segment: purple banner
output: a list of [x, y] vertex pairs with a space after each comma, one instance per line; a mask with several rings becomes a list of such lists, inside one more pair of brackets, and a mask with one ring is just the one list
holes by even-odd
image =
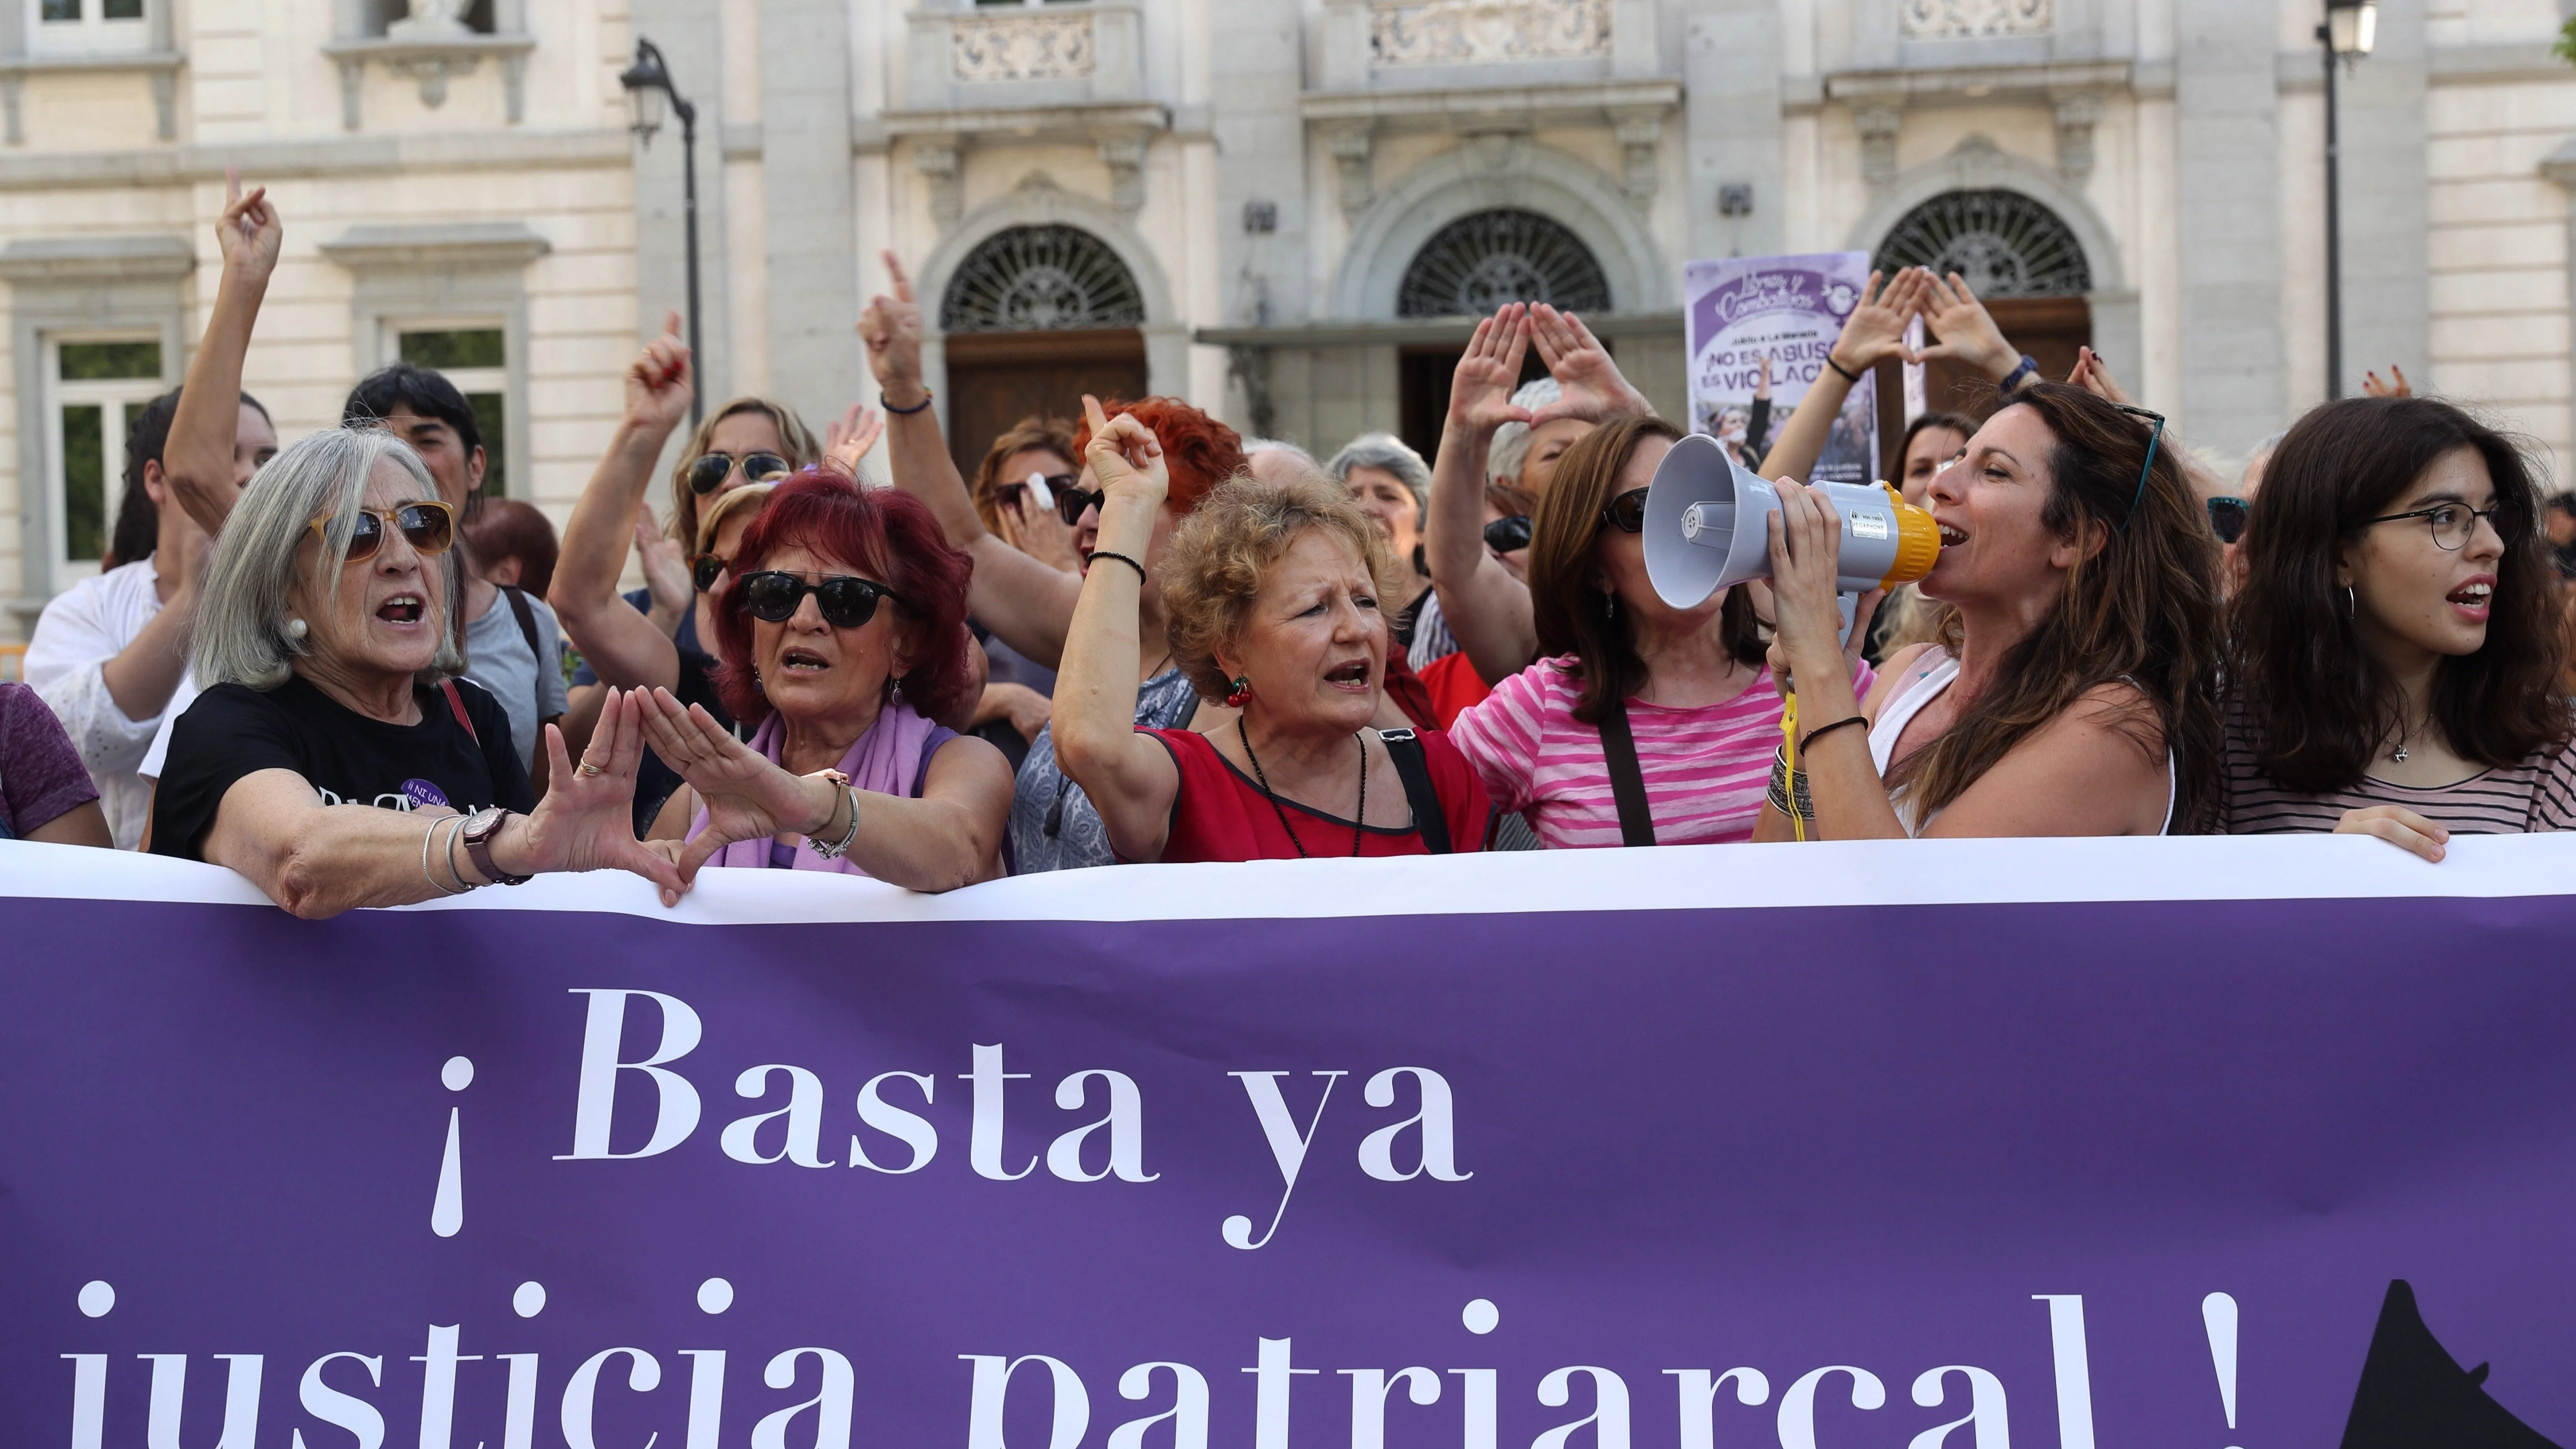
[[[938, 1449], [2011, 1449], [2291, 1449], [2467, 1413], [2563, 1442], [2576, 1431], [2575, 897], [2528, 892], [2576, 857], [2466, 848], [2438, 869], [2340, 842], [2265, 858], [2237, 842], [2031, 843], [2012, 852], [1721, 847], [1532, 860], [1145, 868], [928, 903], [858, 882], [744, 882], [672, 919], [621, 883], [542, 882], [515, 899], [301, 922], [191, 874], [190, 900], [79, 899], [61, 848], [1, 848], [0, 981], [0, 1444], [248, 1449], [719, 1449], [875, 1445]], [[1991, 896], [2008, 863], [2161, 899], [1920, 902], [1945, 874]], [[2241, 898], [2269, 858], [2338, 898]], [[2137, 862], [2185, 861], [2205, 884], [2170, 890]]]

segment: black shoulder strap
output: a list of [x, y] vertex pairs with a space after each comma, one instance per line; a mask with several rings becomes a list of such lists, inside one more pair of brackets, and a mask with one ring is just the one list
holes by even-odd
[[1394, 729], [1379, 732], [1403, 785], [1415, 824], [1428, 853], [1436, 855], [1452, 853], [1454, 848], [1444, 811], [1429, 773], [1425, 751], [1417, 734], [1411, 729]]
[[1652, 817], [1624, 701], [1615, 702], [1601, 722], [1599, 730], [1621, 830], [1623, 846], [1632, 847], [1656, 845]]
[[533, 613], [524, 591], [513, 585], [500, 585], [500, 589], [507, 599], [532, 656], [542, 670], [546, 664], [539, 642], [539, 636]]

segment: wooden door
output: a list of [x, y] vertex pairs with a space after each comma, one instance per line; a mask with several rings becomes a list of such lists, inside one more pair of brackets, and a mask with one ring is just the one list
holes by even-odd
[[1141, 332], [1127, 328], [1083, 331], [957, 334], [946, 339], [945, 350], [949, 395], [949, 437], [952, 455], [963, 477], [972, 480], [993, 439], [1030, 414], [1080, 419], [1082, 394], [1089, 392], [1107, 401], [1145, 396], [1148, 376]]
[[[2043, 379], [2065, 381], [2077, 361], [2079, 347], [2090, 345], [2089, 306], [2081, 296], [1994, 299], [1985, 305], [2010, 345], [2037, 361]], [[1980, 421], [1993, 412], [1997, 402], [1992, 378], [1946, 359], [1936, 359], [1926, 365], [1925, 392], [1928, 410], [1955, 412]], [[1877, 372], [1884, 478], [1895, 480], [1902, 461], [1893, 455], [1905, 427], [1901, 364], [1892, 360], [1881, 364]]]

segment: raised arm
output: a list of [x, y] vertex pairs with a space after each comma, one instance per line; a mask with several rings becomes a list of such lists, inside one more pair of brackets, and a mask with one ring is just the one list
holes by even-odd
[[1484, 500], [1492, 436], [1505, 421], [1531, 422], [1532, 413], [1511, 403], [1531, 334], [1528, 304], [1513, 303], [1480, 321], [1455, 371], [1447, 416], [1433, 465], [1425, 551], [1444, 620], [1482, 678], [1490, 685], [1517, 673], [1531, 662], [1537, 648], [1528, 590], [1491, 555], [1483, 544]]
[[1904, 269], [1882, 286], [1882, 275], [1873, 271], [1822, 367], [1782, 427], [1777, 441], [1762, 459], [1763, 475], [1806, 480], [1822, 455], [1834, 421], [1859, 376], [1885, 359], [1903, 355], [1903, 330], [1918, 307], [1929, 277], [1918, 269]]
[[974, 559], [968, 606], [974, 618], [1015, 650], [1046, 668], [1058, 665], [1082, 586], [1079, 576], [1068, 575], [1018, 550], [983, 527], [967, 486], [955, 467], [922, 378], [920, 354], [922, 319], [909, 279], [893, 252], [882, 253], [894, 293], [875, 297], [857, 324], [888, 420], [886, 427], [893, 483], [930, 506], [950, 543]]
[[1575, 313], [1560, 312], [1552, 306], [1541, 302], [1528, 308], [1531, 339], [1560, 389], [1560, 399], [1535, 411], [1534, 421], [1543, 422], [1559, 416], [1597, 420], [1613, 414], [1653, 411], [1651, 402], [1624, 378], [1608, 351]]
[[[1123, 861], [1157, 861], [1167, 843], [1170, 814], [1179, 790], [1178, 767], [1166, 749], [1134, 728], [1141, 644], [1138, 635], [1139, 571], [1115, 560], [1099, 558], [1082, 584], [1057, 679], [1052, 722], [1058, 764], [1083, 789], [1104, 820], [1111, 843]], [[1083, 398], [1092, 433], [1086, 458], [1104, 490], [1096, 551], [1143, 560], [1169, 484], [1160, 442], [1132, 413], [1106, 419], [1095, 396]]]
[[639, 512], [667, 438], [688, 410], [693, 384], [690, 353], [680, 338], [678, 313], [671, 313], [665, 332], [650, 343], [625, 375], [626, 408], [607, 449], [568, 520], [547, 597], [565, 630], [604, 685], [620, 687], [677, 687], [680, 661], [674, 640], [651, 616], [628, 605], [616, 589]]
[[209, 536], [217, 534], [240, 492], [234, 462], [243, 366], [254, 324], [282, 245], [282, 223], [263, 186], [243, 194], [237, 172], [227, 171], [227, 202], [217, 227], [221, 264], [216, 296], [205, 335], [190, 363], [165, 447], [162, 467], [172, 497]]
[[[1939, 341], [1907, 356], [1909, 363], [1945, 357], [1975, 369], [2000, 385], [2020, 368], [2021, 355], [2010, 343], [1961, 275], [1952, 272], [1946, 280], [1924, 271], [1919, 305], [1928, 326]], [[2025, 383], [2037, 374], [2024, 372], [2022, 379]]]

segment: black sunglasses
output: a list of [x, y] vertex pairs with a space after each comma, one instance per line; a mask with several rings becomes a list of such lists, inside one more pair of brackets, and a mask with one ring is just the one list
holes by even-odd
[[694, 555], [690, 560], [693, 583], [697, 591], [702, 593], [710, 591], [721, 573], [730, 568], [730, 560], [720, 555], [711, 552]]
[[[995, 492], [996, 500], [1001, 506], [1016, 509], [1030, 488], [1026, 480], [1017, 482], [1007, 482], [997, 485]], [[1066, 473], [1050, 475], [1031, 475], [1044, 483], [1051, 498], [1058, 497], [1078, 484], [1079, 474]]]
[[1635, 489], [1615, 497], [1605, 506], [1600, 515], [1600, 522], [1630, 534], [1638, 534], [1644, 530], [1648, 489]]
[[1057, 486], [1050, 479], [1050, 487], [1054, 493], [1057, 512], [1068, 527], [1077, 525], [1086, 512], [1105, 501], [1105, 491], [1084, 491], [1072, 479], [1062, 486]]
[[855, 576], [827, 575], [812, 584], [792, 573], [766, 569], [739, 577], [732, 594], [754, 618], [771, 623], [784, 623], [794, 616], [807, 593], [816, 596], [823, 620], [836, 629], [862, 628], [872, 619], [881, 600], [894, 597], [886, 586]]
[[1534, 535], [1534, 523], [1529, 515], [1511, 515], [1488, 522], [1483, 528], [1483, 538], [1487, 546], [1497, 553], [1512, 553], [1528, 547]]
[[[688, 485], [693, 493], [703, 495], [717, 491], [736, 466], [736, 456], [721, 452], [710, 452], [700, 456], [689, 468]], [[786, 458], [771, 452], [759, 451], [742, 455], [739, 461], [746, 480], [752, 484], [772, 481], [792, 471], [792, 466]]]
[[2249, 515], [2250, 506], [2245, 499], [2223, 496], [2206, 499], [2206, 507], [2213, 531], [2223, 544], [2236, 544], [2243, 534]]

